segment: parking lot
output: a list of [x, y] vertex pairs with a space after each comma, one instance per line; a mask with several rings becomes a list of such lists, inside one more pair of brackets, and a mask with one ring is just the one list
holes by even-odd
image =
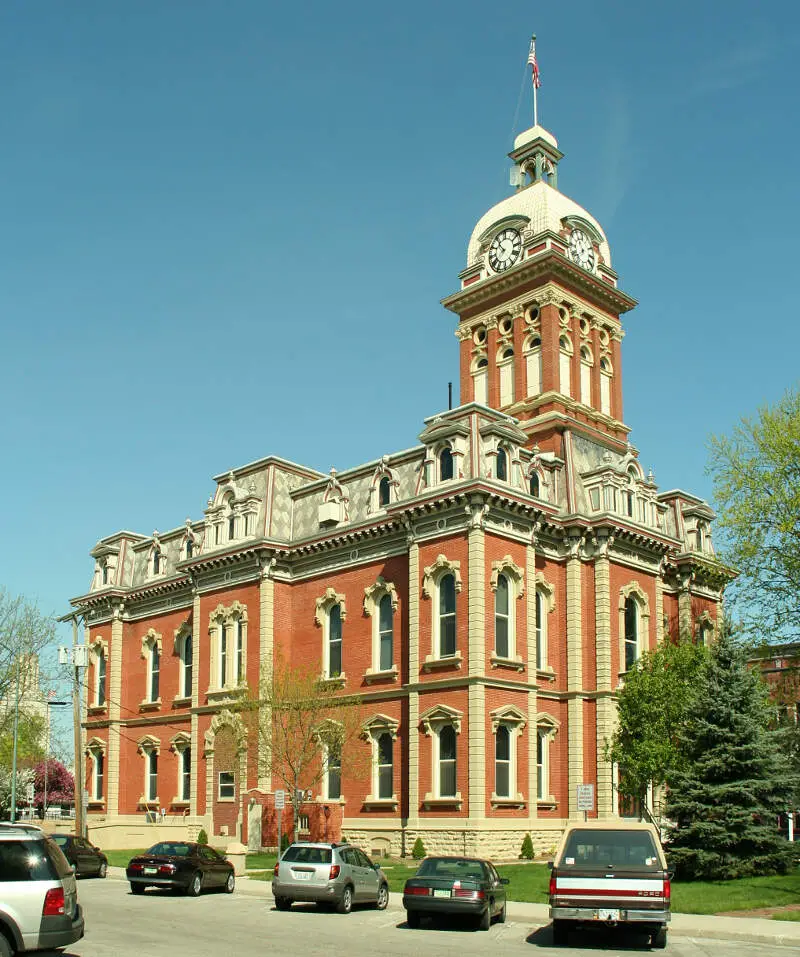
[[[553, 948], [549, 928], [511, 920], [483, 932], [451, 925], [431, 926], [412, 931], [405, 926], [405, 912], [392, 903], [388, 910], [357, 909], [347, 916], [318, 911], [315, 907], [298, 905], [285, 914], [274, 911], [269, 883], [263, 885], [263, 896], [250, 884], [251, 893], [207, 894], [193, 899], [150, 890], [143, 897], [133, 897], [125, 880], [80, 880], [79, 897], [85, 909], [87, 934], [83, 940], [71, 946], [66, 953], [78, 957], [202, 957], [263, 957], [268, 950], [270, 957], [329, 957], [333, 954], [362, 957], [427, 953], [469, 957], [499, 950], [510, 957], [540, 954], [651, 953], [645, 939], [596, 936], [585, 940], [575, 939], [568, 948]], [[666, 952], [677, 957], [738, 957], [753, 953], [753, 943], [673, 937]], [[759, 957], [786, 957], [791, 948], [758, 944]]]

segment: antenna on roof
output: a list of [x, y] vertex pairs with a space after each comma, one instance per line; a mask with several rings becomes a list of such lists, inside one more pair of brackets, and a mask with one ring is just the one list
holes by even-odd
[[452, 410], [452, 382], [448, 382], [448, 410]]

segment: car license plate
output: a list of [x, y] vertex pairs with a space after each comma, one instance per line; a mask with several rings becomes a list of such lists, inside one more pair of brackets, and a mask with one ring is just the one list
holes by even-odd
[[158, 872], [156, 867], [144, 867], [142, 872], [146, 875], [154, 875]]
[[434, 897], [449, 898], [451, 897], [451, 891], [444, 889], [434, 889], [433, 894]]
[[597, 913], [597, 919], [603, 921], [619, 921], [620, 911], [616, 909], [599, 909]]
[[292, 873], [296, 880], [303, 881], [310, 881], [311, 877], [311, 872], [303, 871], [297, 871]]

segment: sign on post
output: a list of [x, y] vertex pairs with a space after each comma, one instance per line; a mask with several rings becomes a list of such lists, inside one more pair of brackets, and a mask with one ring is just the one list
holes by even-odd
[[286, 792], [282, 789], [274, 791], [274, 806], [276, 811], [277, 825], [277, 854], [278, 860], [280, 860], [282, 848], [282, 825], [283, 811], [285, 807]]
[[583, 784], [576, 787], [577, 797], [577, 811], [584, 811], [584, 820], [587, 816], [587, 812], [594, 810], [594, 784]]
[[276, 810], [283, 810], [285, 807], [285, 798], [286, 794], [285, 790], [281, 789], [274, 792], [274, 805]]

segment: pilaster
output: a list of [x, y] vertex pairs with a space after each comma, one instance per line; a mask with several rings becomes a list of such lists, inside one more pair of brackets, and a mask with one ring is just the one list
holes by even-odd
[[655, 578], [655, 617], [656, 615], [655, 628], [656, 641], [659, 646], [663, 642], [664, 636], [664, 617], [663, 604], [664, 584], [661, 571]]
[[485, 533], [482, 524], [484, 507], [482, 503], [471, 505], [472, 511], [471, 526], [468, 533], [468, 672], [469, 676], [481, 676], [485, 674], [486, 648], [488, 637], [486, 617]]
[[199, 719], [197, 711], [200, 703], [199, 690], [199, 676], [203, 645], [202, 639], [200, 599], [199, 593], [195, 587], [193, 596], [192, 617], [192, 685], [191, 746], [190, 817], [195, 818], [198, 813], [198, 774], [200, 765], [201, 743], [199, 739]]
[[595, 601], [597, 690], [607, 694], [596, 699], [596, 740], [597, 762], [596, 809], [599, 818], [612, 816], [613, 810], [613, 765], [605, 759], [605, 745], [613, 732], [614, 706], [611, 698], [612, 684], [612, 647], [611, 624], [610, 567], [607, 551], [608, 544], [607, 540], [595, 561]]
[[484, 818], [486, 811], [486, 784], [485, 688], [484, 684], [474, 684], [469, 686], [468, 701], [469, 727], [468, 767], [469, 819], [473, 823]]
[[109, 722], [108, 739], [107, 814], [114, 817], [120, 813], [119, 799], [120, 781], [120, 745], [121, 735], [120, 722], [122, 687], [122, 658], [123, 624], [121, 616], [121, 608], [117, 608], [111, 621], [111, 641], [109, 667], [110, 672], [109, 679], [108, 710]]
[[[259, 618], [260, 627], [259, 644], [259, 683], [271, 681], [274, 659], [274, 581], [270, 575], [275, 559], [263, 570], [259, 588], [260, 613]], [[271, 755], [268, 749], [269, 742], [259, 732], [257, 745], [258, 765], [257, 771], [259, 788], [267, 791], [271, 790]], [[264, 707], [259, 711], [258, 722], [259, 728], [269, 726], [271, 718], [268, 708]]]
[[573, 693], [568, 702], [568, 804], [570, 817], [580, 816], [577, 810], [577, 786], [583, 783], [583, 700], [580, 694], [583, 690], [582, 661], [582, 621], [580, 541], [572, 541], [566, 569], [567, 667], [567, 679], [568, 691]]
[[[419, 547], [409, 532], [409, 555], [408, 559], [409, 571], [408, 602], [408, 682], [414, 684], [419, 680], [420, 659], [419, 610], [420, 587], [419, 564]], [[408, 823], [411, 828], [418, 826], [419, 820], [419, 692], [410, 690], [408, 700]]]
[[527, 669], [530, 685], [527, 710], [528, 759], [527, 792], [529, 818], [532, 825], [538, 817], [537, 797], [537, 740], [538, 732], [537, 723], [538, 709], [536, 643], [536, 571], [534, 538], [526, 548], [526, 630], [527, 652]]

